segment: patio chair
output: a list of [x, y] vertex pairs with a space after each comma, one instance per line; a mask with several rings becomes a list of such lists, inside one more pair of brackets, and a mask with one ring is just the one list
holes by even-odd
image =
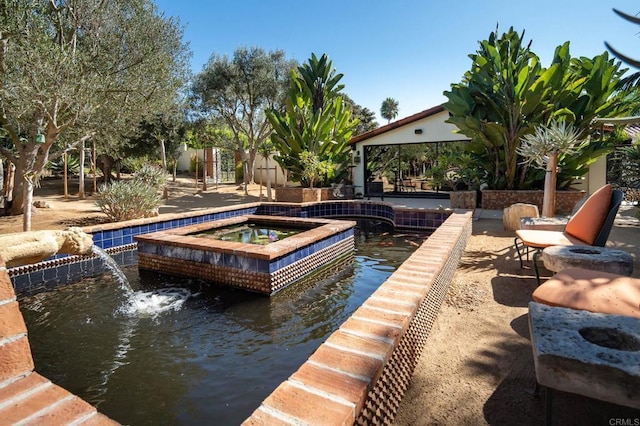
[[516, 231], [514, 243], [520, 262], [520, 267], [524, 268], [519, 242], [527, 251], [527, 258], [530, 249], [535, 249], [532, 261], [535, 272], [537, 283], [540, 284], [540, 280], [537, 259], [544, 248], [559, 245], [567, 246], [571, 245], [594, 246], [605, 247], [615, 218], [622, 201], [624, 193], [620, 190], [612, 190], [611, 185], [607, 184], [594, 192], [568, 221], [563, 231], [553, 231], [529, 229]]

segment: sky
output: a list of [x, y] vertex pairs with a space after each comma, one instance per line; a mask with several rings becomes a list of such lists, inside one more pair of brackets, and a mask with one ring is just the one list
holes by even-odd
[[155, 0], [160, 12], [179, 19], [184, 28], [184, 38], [193, 53], [191, 64], [194, 73], [200, 73], [212, 54], [232, 56], [237, 47], [262, 47], [265, 51], [284, 50], [286, 57], [303, 63], [314, 53], [319, 56], [326, 52], [338, 73], [343, 73], [344, 92], [356, 102], [376, 113], [379, 124], [387, 124], [380, 116], [380, 107], [384, 98], [391, 97], [399, 102], [398, 120], [447, 101], [442, 92], [448, 90], [451, 84], [459, 82], [471, 65], [468, 55], [477, 52], [479, 41], [484, 40], [498, 27], [500, 34], [512, 27], [520, 33], [524, 31], [524, 40], [531, 43], [531, 50], [539, 56], [544, 67], [548, 66], [557, 46], [569, 40], [571, 55], [592, 57], [606, 51], [605, 41], [626, 55], [640, 60], [640, 27], [619, 17], [613, 12], [614, 8], [633, 15], [640, 12], [640, 2], [629, 0], [458, 0], [454, 2], [419, 0], [325, 0], [321, 1], [287, 0]]

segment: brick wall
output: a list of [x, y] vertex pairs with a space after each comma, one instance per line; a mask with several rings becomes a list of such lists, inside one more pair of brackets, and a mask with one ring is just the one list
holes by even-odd
[[[482, 193], [482, 208], [488, 210], [501, 210], [514, 204], [519, 203], [534, 204], [538, 206], [539, 211], [542, 211], [543, 196], [544, 192], [541, 190], [484, 190]], [[576, 203], [586, 195], [586, 191], [556, 191], [556, 213], [563, 214], [570, 214]]]
[[34, 364], [27, 336], [27, 329], [16, 298], [4, 261], [0, 257], [0, 424], [70, 424], [113, 425], [117, 423], [97, 412], [93, 406], [51, 382], [34, 371]]
[[425, 345], [471, 232], [471, 212], [456, 213], [449, 217], [372, 295], [311, 356], [297, 371], [278, 387], [243, 424], [248, 425], [295, 424], [391, 424], [411, 378], [418, 359]]

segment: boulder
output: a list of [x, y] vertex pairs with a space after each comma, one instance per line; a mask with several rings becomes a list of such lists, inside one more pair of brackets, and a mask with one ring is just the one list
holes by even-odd
[[517, 203], [508, 207], [503, 210], [503, 225], [505, 230], [510, 231], [520, 230], [521, 218], [528, 217], [538, 218], [539, 214], [538, 207], [533, 204]]
[[49, 202], [42, 200], [37, 200], [33, 202], [33, 206], [37, 208], [50, 209], [54, 208], [53, 207], [53, 205]]

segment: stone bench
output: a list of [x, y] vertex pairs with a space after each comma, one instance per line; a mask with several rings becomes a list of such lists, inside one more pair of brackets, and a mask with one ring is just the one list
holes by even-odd
[[547, 419], [549, 423], [552, 410], [552, 388], [634, 408], [640, 408], [640, 327], [640, 318], [596, 313], [580, 310], [547, 306], [532, 301], [529, 305], [529, 321], [536, 377], [538, 384], [547, 387]]
[[640, 279], [633, 278], [604, 272], [582, 269], [565, 269], [552, 277], [536, 289], [532, 295], [534, 301], [552, 306], [569, 308], [600, 313], [622, 315], [640, 318]]

